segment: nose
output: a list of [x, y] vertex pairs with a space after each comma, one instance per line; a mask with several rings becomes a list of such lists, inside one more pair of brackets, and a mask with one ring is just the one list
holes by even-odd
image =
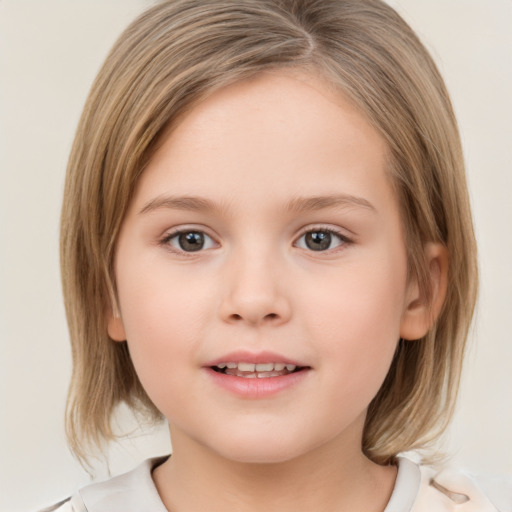
[[285, 292], [284, 274], [278, 271], [276, 264], [268, 259], [254, 254], [249, 257], [230, 262], [227, 272], [224, 274], [223, 285], [224, 292], [220, 309], [220, 314], [223, 320], [229, 323], [257, 326], [268, 324], [277, 326], [285, 323], [291, 318], [291, 307], [289, 298]]

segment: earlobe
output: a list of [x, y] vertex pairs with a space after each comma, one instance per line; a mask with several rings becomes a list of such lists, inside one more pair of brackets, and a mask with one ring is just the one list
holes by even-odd
[[109, 337], [113, 340], [119, 342], [126, 341], [126, 335], [123, 322], [120, 314], [115, 304], [110, 312], [109, 310], [107, 321], [107, 328]]
[[430, 286], [431, 292], [430, 297], [424, 296], [420, 289], [420, 287], [416, 281], [410, 285], [406, 307], [402, 317], [400, 332], [401, 338], [408, 340], [416, 340], [424, 337], [437, 319], [443, 306], [446, 296], [448, 277], [449, 258], [447, 250], [445, 246], [439, 243], [428, 243], [425, 247], [425, 257], [429, 270]]

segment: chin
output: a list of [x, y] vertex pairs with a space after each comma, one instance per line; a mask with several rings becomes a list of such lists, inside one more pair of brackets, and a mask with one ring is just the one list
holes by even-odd
[[279, 453], [272, 453], [267, 450], [258, 450], [252, 449], [250, 450], [222, 453], [218, 453], [223, 457], [234, 462], [245, 464], [278, 464], [285, 463], [294, 459], [301, 455], [291, 450], [289, 451], [283, 451]]
[[284, 463], [297, 458], [305, 454], [312, 448], [303, 445], [304, 439], [298, 439], [292, 435], [283, 436], [279, 434], [271, 433], [264, 435], [260, 431], [259, 435], [251, 436], [240, 436], [236, 438], [230, 438], [211, 442], [210, 447], [219, 455], [228, 460], [235, 462], [249, 464], [275, 464]]

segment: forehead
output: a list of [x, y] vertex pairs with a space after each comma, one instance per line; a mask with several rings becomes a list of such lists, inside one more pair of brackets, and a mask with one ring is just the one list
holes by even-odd
[[368, 192], [368, 188], [390, 185], [387, 173], [387, 148], [384, 140], [342, 93], [337, 91], [325, 81], [297, 71], [264, 72], [253, 78], [222, 88], [194, 106], [166, 136], [144, 172], [136, 196], [148, 196], [165, 193], [176, 195], [189, 194], [208, 196], [219, 192], [219, 183], [223, 183], [225, 199], [232, 199], [234, 193], [256, 198], [259, 188], [254, 185], [264, 183], [263, 191], [267, 196], [280, 193], [291, 195], [330, 195], [336, 187], [345, 194], [360, 195]]

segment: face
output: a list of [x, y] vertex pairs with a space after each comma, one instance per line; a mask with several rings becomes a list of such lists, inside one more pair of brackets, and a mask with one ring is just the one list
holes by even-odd
[[251, 462], [273, 462], [289, 460], [326, 446], [356, 445], [358, 451], [367, 408], [388, 371], [398, 339], [410, 323], [409, 306], [415, 299], [416, 287], [407, 281], [407, 262], [398, 206], [386, 169], [386, 147], [380, 136], [342, 96], [311, 76], [281, 72], [268, 74], [225, 88], [196, 106], [168, 136], [143, 173], [121, 230], [115, 260], [120, 315], [109, 318], [109, 335], [116, 340], [126, 340], [137, 372], [148, 395], [168, 420], [176, 439], [194, 443], [227, 459]]

